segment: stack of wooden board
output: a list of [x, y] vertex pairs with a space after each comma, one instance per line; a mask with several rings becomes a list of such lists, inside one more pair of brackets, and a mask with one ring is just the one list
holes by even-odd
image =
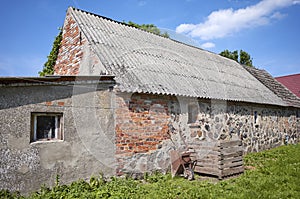
[[242, 142], [239, 140], [230, 140], [226, 141], [217, 141], [211, 142], [203, 141], [196, 143], [190, 143], [189, 145], [195, 152], [192, 158], [193, 160], [197, 160], [197, 163], [194, 169], [195, 172], [202, 174], [206, 174], [215, 176], [221, 179], [226, 177], [244, 172], [243, 161], [243, 151]]

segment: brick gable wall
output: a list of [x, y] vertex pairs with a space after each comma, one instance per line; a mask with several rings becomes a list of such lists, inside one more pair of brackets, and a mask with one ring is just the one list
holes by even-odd
[[54, 67], [54, 74], [57, 75], [78, 75], [79, 71], [80, 64], [82, 60], [83, 56], [83, 51], [84, 45], [87, 41], [84, 37], [80, 32], [79, 28], [76, 22], [69, 12], [68, 12], [66, 16], [65, 23], [64, 23], [62, 39], [61, 45], [59, 51], [58, 57], [56, 63]]

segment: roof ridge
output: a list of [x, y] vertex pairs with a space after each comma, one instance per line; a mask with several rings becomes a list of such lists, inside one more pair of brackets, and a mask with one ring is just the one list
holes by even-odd
[[71, 8], [73, 10], [75, 10], [86, 13], [87, 14], [93, 15], [97, 17], [100, 17], [107, 20], [119, 23], [126, 25], [130, 26], [129, 25], [123, 22], [121, 22], [116, 20], [110, 19], [112, 18], [107, 17], [97, 14], [81, 9], [77, 8], [70, 6], [72, 7], [68, 7]]
[[119, 24], [124, 25], [128, 27], [130, 27], [136, 29], [140, 31], [142, 31], [158, 36], [166, 39], [170, 39], [172, 40], [174, 39], [164, 37], [160, 35], [144, 30], [128, 24], [125, 22], [115, 20], [111, 18], [107, 17], [97, 14], [84, 10], [73, 7], [69, 7], [72, 8], [74, 10], [80, 11], [85, 13], [88, 14], [101, 18], [106, 19], [106, 20], [114, 22]]

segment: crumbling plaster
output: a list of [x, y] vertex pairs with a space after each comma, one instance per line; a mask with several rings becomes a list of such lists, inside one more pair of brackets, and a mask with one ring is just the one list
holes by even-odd
[[[100, 171], [107, 175], [113, 175], [115, 171], [114, 156], [114, 147], [110, 147], [109, 150], [103, 151], [92, 150], [102, 143], [101, 136], [113, 140], [114, 135], [113, 114], [111, 98], [112, 92], [110, 92], [107, 86], [101, 87], [102, 86], [81, 85], [77, 87], [65, 85], [66, 86], [41, 86], [19, 87], [4, 87], [0, 88], [0, 93], [3, 93], [0, 98], [0, 139], [1, 143], [0, 150], [0, 189], [8, 189], [14, 191], [19, 191], [26, 193], [39, 189], [42, 184], [49, 186], [54, 184], [56, 175], [60, 176], [61, 183], [69, 183], [80, 178], [87, 179], [93, 175], [99, 175]], [[64, 139], [56, 141], [44, 141], [30, 142], [31, 122], [31, 112], [52, 112], [63, 113]], [[101, 131], [94, 126], [102, 126], [105, 132]], [[91, 121], [99, 121], [95, 124], [91, 124]], [[94, 113], [89, 118], [90, 113]], [[94, 139], [96, 135], [99, 139]]]

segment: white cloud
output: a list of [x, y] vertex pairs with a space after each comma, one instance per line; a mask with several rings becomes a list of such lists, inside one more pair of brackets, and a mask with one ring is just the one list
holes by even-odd
[[286, 16], [288, 15], [284, 14], [283, 14], [279, 12], [276, 12], [269, 17], [272, 19], [281, 19], [285, 17]]
[[212, 12], [207, 18], [205, 22], [197, 24], [182, 24], [177, 27], [176, 30], [177, 33], [185, 33], [193, 37], [198, 37], [204, 40], [208, 40], [218, 38], [222, 38], [233, 34], [242, 30], [268, 24], [273, 19], [277, 19], [284, 16], [284, 15], [278, 12], [279, 9], [290, 6], [300, 3], [300, 1], [290, 0], [262, 0], [257, 4], [236, 10], [231, 9], [225, 9]]
[[297, 0], [293, 1], [293, 3], [294, 5], [299, 4], [300, 4], [300, 1], [298, 0]]
[[203, 44], [202, 43], [201, 48], [207, 49], [216, 47], [215, 46], [215, 44], [210, 42], [207, 42]]

